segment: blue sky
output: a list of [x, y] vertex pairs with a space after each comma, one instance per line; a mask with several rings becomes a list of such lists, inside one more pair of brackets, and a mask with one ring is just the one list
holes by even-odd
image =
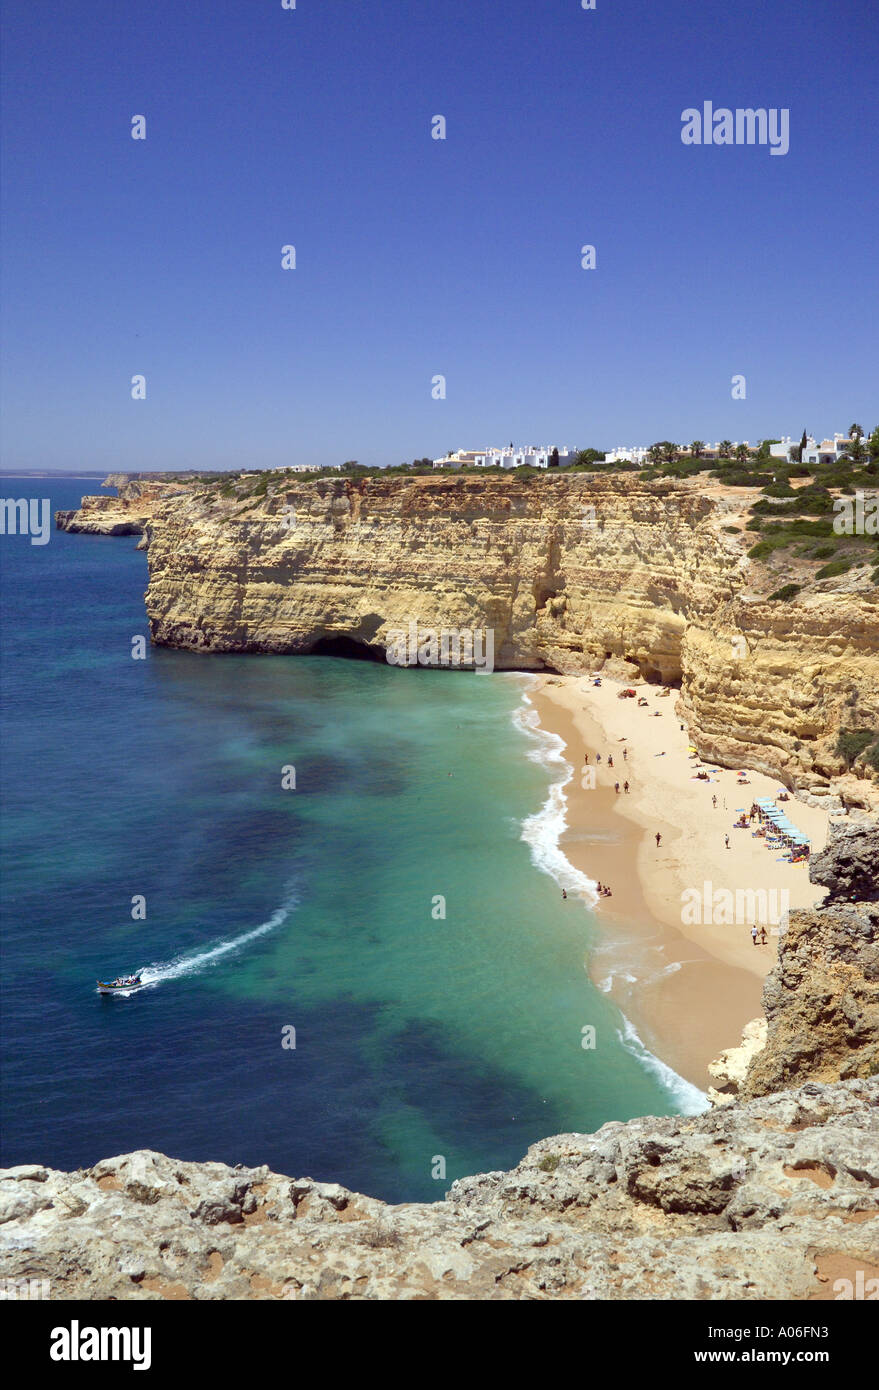
[[[12, 0], [4, 5], [4, 467], [30, 468], [274, 467], [298, 462], [383, 464], [485, 444], [557, 442], [578, 447], [829, 432], [879, 423], [877, 86], [879, 14], [874, 0], [601, 0], [588, 12], [575, 0], [298, 0], [295, 12], [275, 0]], [[710, 99], [717, 106], [790, 108], [790, 153], [777, 158], [765, 147], [686, 147], [680, 140], [682, 110]], [[580, 269], [580, 246], [596, 245], [596, 270]], [[281, 270], [282, 245], [296, 245], [297, 270]], [[146, 116], [147, 140], [130, 139], [132, 115]], [[147, 400], [130, 399], [133, 374], [146, 376]], [[431, 139], [431, 118], [446, 116], [447, 140]], [[731, 377], [745, 375], [747, 399], [732, 400]], [[431, 399], [434, 375], [446, 376], [447, 399]]]

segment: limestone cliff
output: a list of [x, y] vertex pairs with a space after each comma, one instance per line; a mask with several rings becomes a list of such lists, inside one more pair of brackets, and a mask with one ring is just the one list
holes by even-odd
[[[743, 533], [732, 527], [751, 498], [725, 495], [716, 483], [575, 474], [533, 479], [513, 477], [430, 477], [294, 482], [243, 500], [196, 492], [183, 509], [156, 513], [149, 527], [148, 614], [154, 641], [198, 650], [307, 652], [344, 638], [383, 656], [390, 633], [416, 621], [422, 629], [492, 628], [496, 667], [586, 672], [610, 659], [642, 678], [681, 685], [681, 711], [704, 754], [771, 773], [805, 790], [846, 768], [833, 750], [840, 727], [879, 727], [879, 594], [864, 572], [824, 581], [793, 602], [770, 601], [765, 594], [777, 580], [747, 559]], [[850, 776], [845, 785], [850, 801], [866, 805], [877, 798], [875, 784]]]
[[810, 879], [830, 889], [827, 898], [816, 909], [792, 911], [780, 938], [777, 961], [766, 979], [763, 992], [764, 1015], [745, 1027], [741, 1045], [727, 1049], [708, 1068], [716, 1084], [708, 1092], [713, 1104], [725, 1104], [734, 1099], [761, 1096], [808, 1081], [821, 1082], [879, 1074], [879, 821], [866, 818], [852, 823], [832, 822], [827, 847], [810, 862]]
[[68, 1174], [27, 1165], [0, 1174], [0, 1275], [10, 1281], [47, 1279], [51, 1299], [489, 1299], [836, 1299], [838, 1279], [879, 1278], [879, 1080], [814, 1085], [691, 1118], [654, 1118], [607, 1124], [594, 1135], [561, 1135], [536, 1143], [513, 1172], [491, 1172], [454, 1183], [444, 1202], [390, 1207], [331, 1183], [285, 1178], [268, 1170], [182, 1162], [148, 1151], [105, 1160], [88, 1170]]
[[179, 482], [158, 482], [154, 480], [132, 480], [126, 475], [110, 475], [105, 481], [104, 486], [117, 485], [117, 496], [84, 496], [78, 510], [56, 510], [55, 515], [56, 529], [78, 533], [114, 536], [142, 534], [146, 523], [160, 504], [181, 500], [187, 495], [187, 488]]
[[[151, 499], [145, 521], [150, 575], [146, 603], [153, 641], [204, 652], [314, 652], [349, 643], [382, 659], [394, 630], [492, 629], [495, 667], [581, 673], [607, 663], [610, 671], [681, 686], [679, 710], [701, 752], [726, 764], [756, 768], [836, 807], [835, 792], [857, 807], [879, 804], [876, 774], [862, 762], [853, 776], [834, 749], [841, 728], [879, 729], [879, 592], [864, 568], [812, 583], [792, 600], [772, 600], [780, 576], [748, 558], [744, 511], [759, 494], [746, 488], [730, 493], [706, 478], [645, 480], [636, 475], [565, 474], [533, 478], [486, 475], [298, 479], [293, 475], [243, 475], [226, 483], [187, 480], [185, 494]], [[105, 498], [75, 515], [96, 528], [113, 507]], [[144, 498], [124, 502], [141, 516]]]
[[833, 824], [827, 848], [810, 866], [810, 878], [829, 887], [829, 896], [818, 909], [792, 912], [788, 928], [780, 940], [778, 958], [765, 983], [762, 1000], [767, 1024], [765, 1045], [752, 1056], [738, 1094], [749, 1098], [810, 1081], [879, 1075], [879, 887], [879, 823], [869, 820], [849, 826]]

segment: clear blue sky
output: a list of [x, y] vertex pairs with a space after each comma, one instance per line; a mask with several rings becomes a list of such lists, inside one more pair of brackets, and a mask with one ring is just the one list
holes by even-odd
[[[372, 465], [507, 441], [593, 446], [819, 433], [879, 422], [879, 176], [879, 13], [875, 0], [604, 0], [591, 12], [572, 0], [299, 0], [293, 12], [274, 0], [10, 0], [5, 4], [4, 467], [152, 468], [269, 466], [354, 459]], [[772, 157], [766, 147], [684, 147], [680, 113], [709, 99], [717, 106], [790, 108], [790, 153]], [[132, 374], [147, 376], [147, 400], [130, 400]], [[597, 270], [580, 269], [582, 244], [597, 246]], [[132, 115], [147, 117], [147, 141], [130, 139]], [[447, 376], [447, 400], [431, 400], [431, 377]], [[447, 117], [447, 141], [430, 139], [433, 115]], [[731, 399], [732, 374], [746, 375], [747, 400]], [[296, 245], [297, 270], [281, 270], [283, 244]]]

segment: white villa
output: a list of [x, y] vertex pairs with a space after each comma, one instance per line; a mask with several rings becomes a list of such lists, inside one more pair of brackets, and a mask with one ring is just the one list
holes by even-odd
[[[459, 467], [463, 465], [486, 468], [495, 467], [510, 469], [525, 466], [545, 469], [552, 466], [553, 446], [538, 447], [533, 445], [523, 447], [489, 448], [471, 451], [462, 451], [433, 461], [434, 468], [447, 467]], [[560, 467], [568, 466], [575, 461], [577, 451], [566, 447], [558, 447], [558, 463]]]
[[[831, 439], [825, 439], [819, 444], [813, 436], [807, 436], [806, 446], [802, 452], [801, 463], [816, 465], [828, 465], [836, 462], [846, 451], [845, 447], [849, 442], [849, 436], [837, 433]], [[789, 460], [791, 449], [801, 442], [788, 436], [769, 447], [772, 457]]]
[[628, 461], [642, 466], [648, 454], [648, 446], [618, 446], [605, 453], [605, 463], [619, 463]]
[[466, 450], [459, 450], [454, 453], [451, 453], [444, 458], [433, 460], [433, 468], [449, 467], [473, 466], [477, 458], [484, 456], [485, 451], [477, 450], [472, 451]]
[[318, 471], [322, 469], [341, 469], [344, 465], [337, 463], [332, 463], [323, 465], [315, 464], [310, 465], [306, 464], [288, 465], [286, 471], [297, 473], [309, 473]]

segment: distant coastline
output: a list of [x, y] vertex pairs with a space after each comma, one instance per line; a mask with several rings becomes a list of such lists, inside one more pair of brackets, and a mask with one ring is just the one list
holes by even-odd
[[91, 481], [95, 480], [102, 481], [107, 476], [105, 471], [100, 472], [61, 470], [23, 470], [11, 471], [0, 468], [0, 477], [15, 479], [36, 479], [40, 478], [78, 480]]

